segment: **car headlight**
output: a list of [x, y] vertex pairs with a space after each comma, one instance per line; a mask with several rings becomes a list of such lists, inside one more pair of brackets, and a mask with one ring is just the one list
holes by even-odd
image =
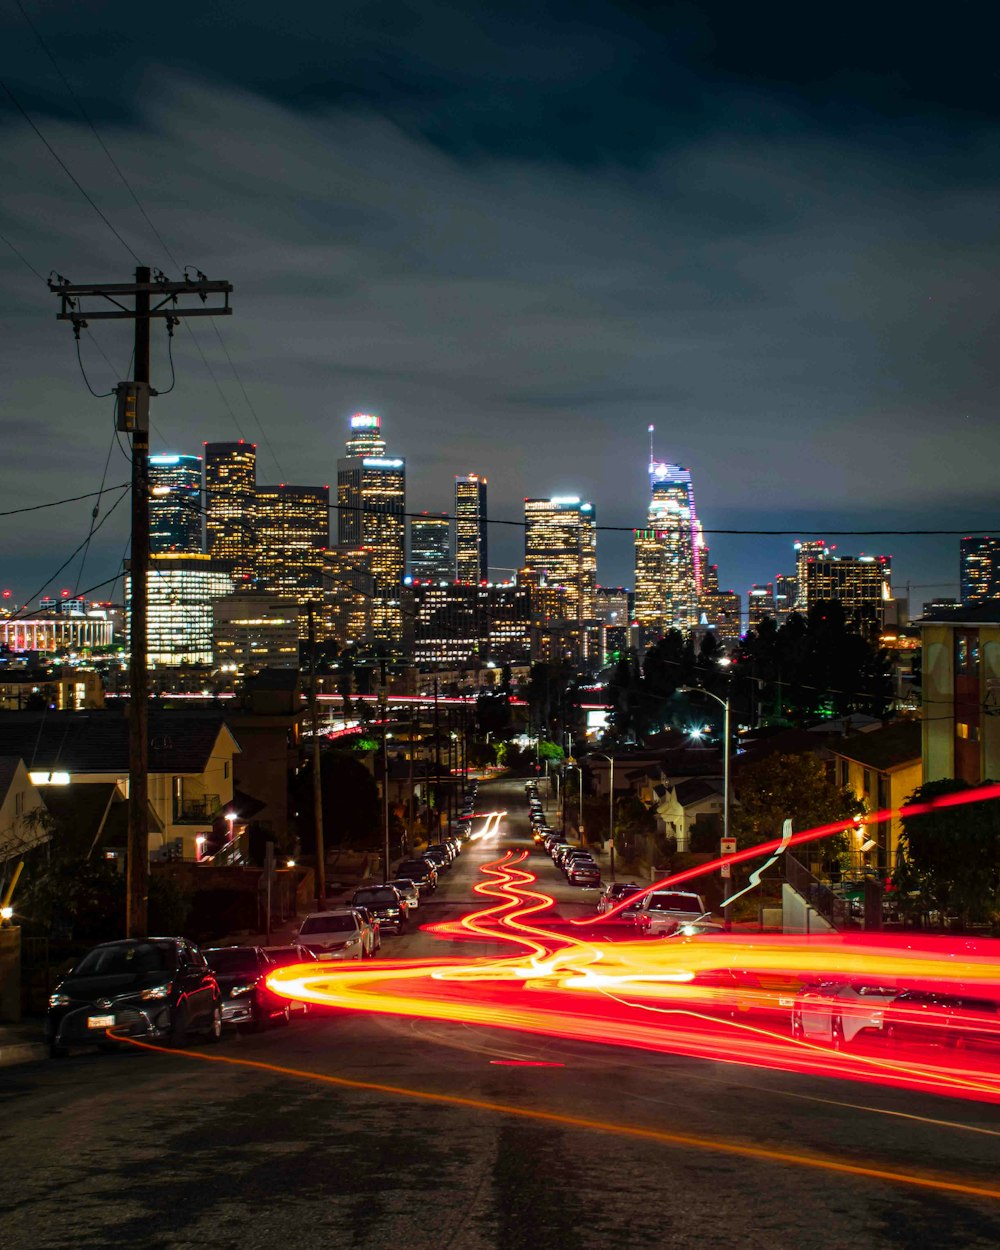
[[165, 999], [170, 995], [172, 988], [172, 983], [168, 982], [142, 990], [140, 996], [142, 1000], [160, 1000]]
[[64, 993], [56, 991], [49, 997], [48, 1004], [50, 1008], [56, 1008], [70, 1005], [71, 1001], [70, 997]]
[[360, 937], [355, 937], [348, 940], [345, 945], [349, 947], [357, 946], [361, 941]]
[[235, 986], [230, 990], [230, 997], [234, 997], [246, 995], [253, 992], [255, 988], [255, 983], [248, 983]]

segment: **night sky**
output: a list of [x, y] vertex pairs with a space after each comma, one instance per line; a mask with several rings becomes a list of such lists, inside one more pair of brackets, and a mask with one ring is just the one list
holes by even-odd
[[[352, 411], [380, 412], [391, 452], [407, 457], [409, 509], [450, 509], [455, 472], [485, 472], [494, 516], [520, 520], [522, 497], [577, 493], [595, 502], [599, 524], [627, 527], [645, 522], [647, 425], [656, 424], [656, 456], [688, 466], [722, 585], [742, 591], [793, 567], [792, 537], [711, 536], [712, 529], [787, 529], [809, 538], [837, 529], [980, 529], [996, 525], [1000, 127], [995, 46], [989, 5], [605, 4], [196, 3], [20, 1], [163, 240], [166, 255], [14, 1], [0, 4], [1, 76], [56, 151], [142, 260], [175, 276], [185, 263], [234, 282], [234, 316], [219, 325], [240, 380], [207, 323], [192, 323], [215, 381], [184, 328], [176, 339], [177, 388], [153, 403], [153, 449], [200, 453], [203, 440], [256, 440], [261, 482], [333, 483]], [[0, 89], [0, 231], [25, 260], [0, 243], [4, 322], [0, 401], [6, 439], [0, 469], [3, 511], [98, 488], [110, 449], [108, 483], [125, 482], [128, 465], [111, 438], [111, 401], [90, 398], [77, 367], [70, 327], [55, 321], [56, 300], [27, 266], [78, 282], [129, 280], [135, 263]], [[90, 503], [6, 518], [0, 579], [23, 602], [86, 536]], [[838, 551], [893, 554], [897, 593], [913, 582], [912, 600], [957, 592], [958, 538], [840, 538]], [[95, 538], [81, 574], [78, 557], [51, 587], [82, 588], [116, 572], [128, 532], [124, 503]], [[82, 353], [94, 390], [106, 390], [129, 367], [129, 330], [105, 324], [85, 333]], [[630, 534], [599, 538], [599, 580], [632, 585]], [[523, 553], [516, 529], [492, 529], [491, 564], [515, 567]], [[163, 332], [154, 334], [154, 385], [165, 390], [169, 377]]]

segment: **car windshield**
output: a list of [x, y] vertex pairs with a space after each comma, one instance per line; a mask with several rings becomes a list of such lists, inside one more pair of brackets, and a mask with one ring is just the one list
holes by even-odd
[[405, 869], [406, 873], [415, 873], [419, 875], [425, 874], [427, 870], [427, 864], [421, 861], [409, 861], [404, 864], [400, 865], [401, 869]]
[[75, 966], [73, 976], [99, 976], [172, 971], [174, 966], [173, 947], [165, 944], [141, 943], [106, 944], [91, 951]]
[[678, 911], [700, 915], [703, 910], [699, 900], [695, 897], [687, 894], [666, 892], [653, 894], [650, 898], [649, 905], [649, 910], [665, 910]]
[[396, 880], [389, 883], [396, 889], [403, 893], [411, 893], [416, 888], [413, 882], [409, 880]]
[[302, 962], [306, 959], [313, 959], [311, 953], [304, 955], [295, 947], [287, 947], [285, 948], [268, 948], [265, 953], [275, 966], [282, 967]]
[[394, 890], [386, 889], [376, 890], [358, 890], [353, 897], [354, 904], [371, 907], [388, 906], [395, 906], [399, 899]]
[[259, 970], [259, 965], [255, 952], [243, 948], [209, 950], [204, 953], [210, 968], [223, 975], [256, 976]]
[[357, 929], [357, 923], [354, 915], [335, 915], [333, 916], [321, 916], [307, 917], [303, 922], [300, 930], [301, 934], [313, 934], [351, 931]]

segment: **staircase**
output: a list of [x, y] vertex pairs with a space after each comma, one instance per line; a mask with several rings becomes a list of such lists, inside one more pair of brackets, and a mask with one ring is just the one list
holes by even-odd
[[786, 852], [784, 856], [785, 877], [782, 887], [782, 924], [784, 933], [827, 933], [858, 929], [860, 925], [851, 915], [848, 903], [837, 895], [793, 855]]

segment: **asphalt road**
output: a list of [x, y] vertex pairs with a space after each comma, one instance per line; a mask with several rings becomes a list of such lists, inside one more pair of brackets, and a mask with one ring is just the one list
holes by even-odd
[[[7, 1250], [222, 1247], [411, 1248], [415, 1250], [588, 1250], [592, 1247], [807, 1248], [996, 1248], [1000, 1241], [1000, 1202], [836, 1169], [841, 1166], [1000, 1188], [1000, 1110], [990, 1105], [746, 1067], [521, 1035], [505, 1030], [341, 1013], [179, 1054], [125, 1051], [0, 1070], [0, 1237]], [[423, 923], [471, 911], [478, 864], [495, 856], [494, 846], [472, 845], [419, 916]], [[470, 946], [414, 932], [384, 939], [383, 955], [470, 954]], [[567, 916], [593, 908], [594, 896], [573, 890], [537, 855], [541, 879]], [[527, 829], [522, 783], [504, 782], [492, 791], [512, 815], [505, 825], [515, 841]], [[535, 1060], [563, 1066], [507, 1066], [509, 1061]]]

